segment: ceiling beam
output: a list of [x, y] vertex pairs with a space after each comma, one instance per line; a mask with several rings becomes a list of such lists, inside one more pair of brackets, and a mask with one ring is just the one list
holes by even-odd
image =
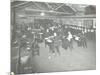
[[47, 8], [50, 8], [51, 10], [55, 9], [51, 7], [53, 6], [51, 6], [47, 3], [44, 3], [49, 7]]
[[65, 4], [65, 5], [70, 7], [74, 12], [76, 12], [78, 11], [69, 4]]
[[51, 13], [62, 14], [74, 14], [72, 13], [67, 13], [54, 11], [53, 12], [49, 11], [43, 10], [31, 9], [26, 9], [26, 11], [31, 11], [35, 12], [35, 11], [39, 12], [43, 12], [46, 13], [44, 12]]
[[14, 6], [10, 6], [13, 7], [11, 8], [18, 7], [25, 4], [30, 3], [29, 1], [27, 2], [23, 2], [25, 3], [18, 4]]
[[59, 9], [60, 8], [64, 5], [66, 4], [63, 4], [54, 9], [55, 10]]
[[78, 18], [82, 19], [82, 20], [86, 18], [86, 19], [90, 18], [88, 19], [96, 19], [96, 16], [94, 15], [90, 16], [92, 15], [89, 15], [85, 16], [87, 15], [79, 16], [46, 16], [34, 15], [24, 15], [24, 17], [35, 17], [48, 18], [61, 18], [59, 19], [63, 18], [61, 19], [67, 18], [71, 18], [78, 19]]
[[44, 9], [40, 6], [38, 6], [40, 5], [34, 2], [32, 3], [34, 4], [41, 9]]

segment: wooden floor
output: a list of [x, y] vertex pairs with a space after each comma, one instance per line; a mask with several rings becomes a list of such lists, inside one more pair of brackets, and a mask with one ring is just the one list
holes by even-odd
[[[77, 43], [75, 41], [73, 45], [74, 45], [74, 49], [71, 51], [69, 48], [67, 51], [60, 47], [60, 49], [61, 55], [57, 54], [57, 52], [54, 56], [53, 54], [49, 53], [49, 49], [48, 47], [46, 48], [44, 47], [44, 43], [40, 44], [40, 56], [31, 57], [31, 60], [30, 58], [29, 62], [32, 67], [31, 71], [34, 72], [39, 73], [43, 72], [41, 73], [46, 72], [56, 72], [67, 71], [71, 71], [86, 70], [95, 70], [96, 68], [96, 41], [95, 39], [93, 40], [90, 39], [88, 40], [87, 41], [88, 48], [83, 48], [77, 47]], [[15, 61], [12, 61], [12, 67], [13, 65], [12, 69], [13, 68], [12, 70], [14, 71]], [[24, 74], [25, 72], [27, 73], [29, 72], [25, 71]]]

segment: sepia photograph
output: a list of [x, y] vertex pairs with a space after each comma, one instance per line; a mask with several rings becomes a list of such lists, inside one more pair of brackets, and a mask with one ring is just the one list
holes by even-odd
[[12, 75], [17, 74], [27, 74], [42, 73], [61, 72], [77, 71], [90, 70], [96, 70], [96, 5], [81, 4], [63, 3], [49, 2], [29, 1], [11, 0], [10, 4], [11, 8], [10, 7], [11, 11], [10, 20], [11, 18], [10, 30], [11, 36], [10, 34], [11, 48], [10, 53], [11, 53], [10, 57], [11, 57], [10, 67]]

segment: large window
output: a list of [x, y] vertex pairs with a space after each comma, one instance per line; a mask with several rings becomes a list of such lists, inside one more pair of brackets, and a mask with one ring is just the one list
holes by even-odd
[[90, 28], [93, 27], [93, 20], [84, 20], [84, 22], [83, 23], [86, 28]]

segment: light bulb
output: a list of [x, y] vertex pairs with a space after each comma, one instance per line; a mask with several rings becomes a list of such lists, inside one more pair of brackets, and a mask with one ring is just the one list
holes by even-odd
[[46, 14], [43, 12], [39, 15], [44, 16]]

